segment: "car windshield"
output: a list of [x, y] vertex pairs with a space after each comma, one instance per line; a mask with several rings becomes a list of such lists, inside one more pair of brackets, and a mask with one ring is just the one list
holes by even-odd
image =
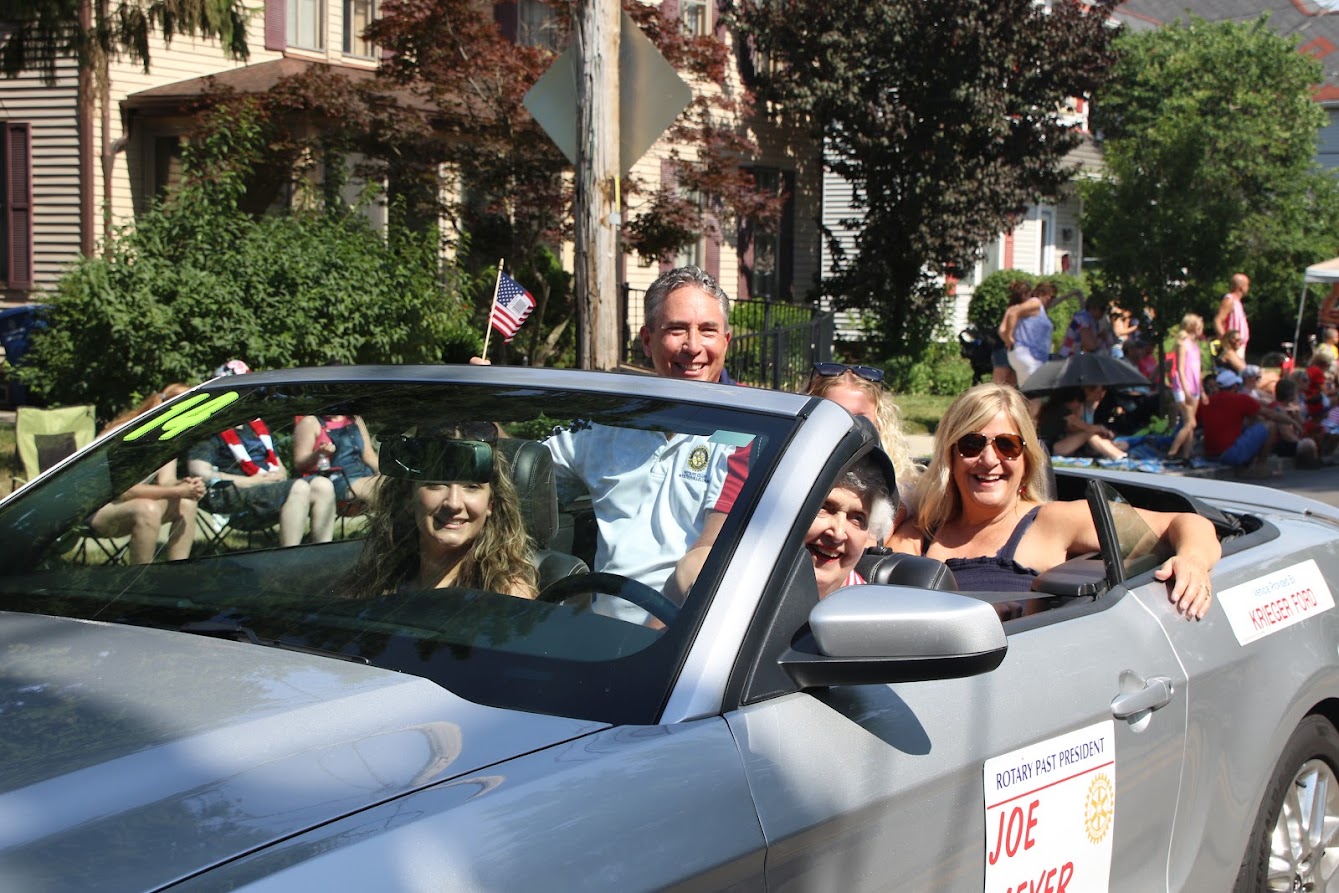
[[[589, 390], [504, 386], [394, 378], [339, 381], [326, 374], [221, 378], [121, 427], [54, 473], [23, 488], [0, 507], [0, 608], [220, 637], [259, 645], [310, 651], [427, 677], [455, 693], [480, 703], [613, 722], [651, 722], [711, 595], [696, 588], [684, 603], [664, 595], [671, 570], [693, 539], [635, 526], [711, 509], [733, 487], [732, 503], [745, 508], [770, 472], [794, 418], [636, 394], [666, 392], [635, 377], [585, 376], [619, 383]], [[198, 485], [202, 497], [153, 516], [148, 560], [126, 524], [110, 523], [150, 484]], [[621, 474], [665, 493], [659, 516], [605, 497]], [[187, 543], [172, 544], [185, 523]]]

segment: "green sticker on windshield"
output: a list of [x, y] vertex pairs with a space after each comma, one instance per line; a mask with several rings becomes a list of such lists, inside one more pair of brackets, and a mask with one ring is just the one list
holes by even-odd
[[236, 401], [241, 397], [236, 391], [222, 394], [209, 399], [209, 394], [197, 394], [183, 401], [164, 414], [133, 430], [124, 437], [124, 441], [133, 441], [157, 429], [161, 432], [157, 438], [160, 441], [170, 440], [181, 433], [206, 421], [218, 412]]

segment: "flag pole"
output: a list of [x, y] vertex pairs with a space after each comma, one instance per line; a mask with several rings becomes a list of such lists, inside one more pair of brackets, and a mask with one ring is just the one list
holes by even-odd
[[497, 276], [495, 282], [495, 287], [485, 327], [486, 330], [482, 356], [486, 360], [492, 328], [492, 320], [493, 310], [496, 306], [500, 288], [500, 284], [505, 258], [499, 260]]

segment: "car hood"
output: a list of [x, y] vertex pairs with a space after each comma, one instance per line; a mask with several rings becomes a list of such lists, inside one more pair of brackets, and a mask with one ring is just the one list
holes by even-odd
[[0, 611], [0, 889], [150, 890], [303, 830], [404, 793], [606, 727], [599, 723], [486, 707], [463, 700], [428, 680], [336, 659], [179, 633]]

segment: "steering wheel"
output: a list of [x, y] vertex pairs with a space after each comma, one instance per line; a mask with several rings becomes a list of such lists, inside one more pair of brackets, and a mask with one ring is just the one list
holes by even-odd
[[643, 583], [613, 573], [592, 573], [567, 576], [554, 581], [537, 596], [537, 602], [559, 603], [579, 594], [596, 593], [615, 596], [646, 611], [667, 626], [673, 622], [680, 610], [679, 606], [660, 592]]

